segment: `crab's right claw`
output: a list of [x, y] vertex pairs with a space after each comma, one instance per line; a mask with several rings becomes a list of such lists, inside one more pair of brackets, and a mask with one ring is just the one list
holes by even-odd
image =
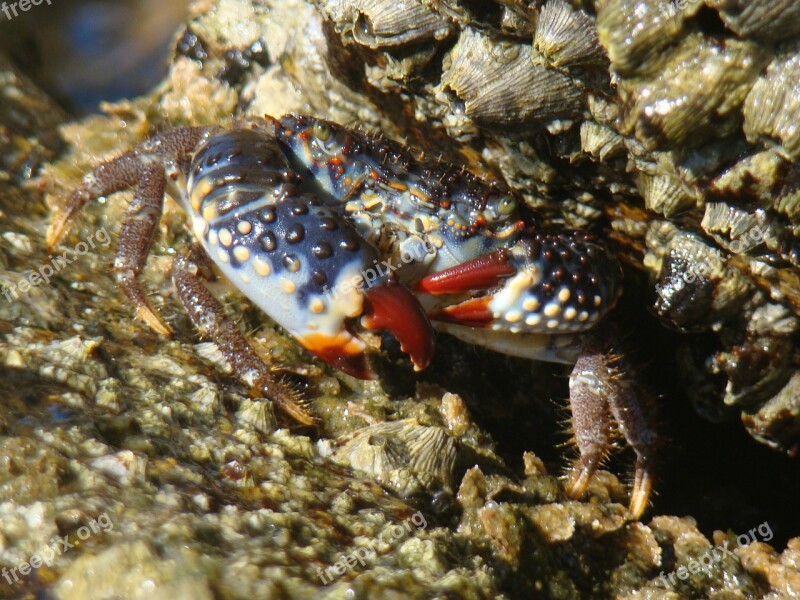
[[399, 342], [402, 351], [408, 354], [417, 372], [428, 366], [434, 354], [435, 338], [433, 329], [421, 305], [409, 290], [399, 285], [392, 286], [378, 286], [370, 288], [365, 294], [366, 300], [362, 323], [367, 329], [390, 331]]
[[[396, 285], [381, 285], [370, 288], [364, 292], [364, 300], [361, 324], [369, 330], [389, 331], [399, 341], [402, 351], [408, 354], [417, 371], [424, 369], [432, 359], [434, 351], [434, 333], [431, 325], [418, 301], [406, 288]], [[332, 334], [325, 334], [318, 332], [308, 332], [297, 336], [303, 346], [328, 364], [354, 377], [361, 379], [373, 379], [377, 377], [369, 367], [365, 356], [366, 344], [351, 332], [343, 321], [339, 332]]]

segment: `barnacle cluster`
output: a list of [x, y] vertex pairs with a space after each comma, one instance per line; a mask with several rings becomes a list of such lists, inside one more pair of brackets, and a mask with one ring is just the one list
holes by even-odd
[[[627, 0], [511, 2], [473, 4], [449, 1], [403, 2], [313, 0], [332, 53], [349, 58], [345, 84], [369, 100], [375, 124], [441, 155], [465, 157], [478, 168], [503, 177], [528, 203], [575, 227], [611, 226], [622, 251], [635, 266], [649, 274], [652, 309], [668, 326], [686, 333], [680, 352], [687, 388], [701, 413], [713, 418], [740, 413], [753, 437], [787, 451], [798, 442], [800, 407], [785, 400], [796, 361], [794, 343], [800, 311], [796, 230], [800, 213], [795, 162], [800, 154], [800, 11], [793, 2]], [[717, 338], [715, 347], [698, 353], [694, 340], [705, 331]], [[394, 13], [404, 8], [419, 15], [412, 31]], [[768, 404], [780, 422], [755, 417]]]

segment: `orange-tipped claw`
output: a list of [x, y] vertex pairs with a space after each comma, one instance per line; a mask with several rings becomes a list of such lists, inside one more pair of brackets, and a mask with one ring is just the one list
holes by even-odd
[[462, 263], [450, 268], [427, 276], [418, 282], [416, 287], [417, 291], [433, 294], [448, 294], [487, 289], [497, 286], [502, 278], [510, 276], [516, 273], [516, 269], [510, 264], [508, 252], [504, 250], [497, 251]]
[[313, 333], [298, 338], [303, 346], [322, 360], [333, 367], [359, 379], [367, 380], [376, 378], [375, 374], [368, 366], [364, 352], [365, 344], [345, 330], [335, 336]]
[[471, 327], [479, 328], [488, 326], [495, 317], [489, 307], [491, 296], [486, 297], [476, 298], [470, 299], [455, 305], [448, 306], [431, 315], [433, 320], [455, 323]]
[[365, 309], [361, 324], [372, 330], [386, 330], [393, 334], [400, 343], [402, 350], [408, 354], [418, 372], [427, 367], [431, 361], [434, 353], [435, 341], [434, 331], [420, 304], [409, 290], [401, 286], [375, 286], [365, 292]]

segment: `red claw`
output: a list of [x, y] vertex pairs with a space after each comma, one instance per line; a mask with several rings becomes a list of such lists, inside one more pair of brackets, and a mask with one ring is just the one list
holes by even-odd
[[427, 276], [418, 282], [416, 291], [428, 293], [434, 295], [459, 293], [469, 291], [487, 289], [497, 286], [502, 278], [515, 274], [516, 270], [509, 262], [508, 252], [503, 249], [498, 251], [467, 261], [450, 268]]
[[375, 286], [365, 292], [365, 308], [361, 323], [370, 330], [386, 330], [393, 334], [400, 343], [402, 350], [407, 353], [415, 366], [415, 370], [419, 371], [427, 367], [431, 361], [434, 353], [435, 341], [434, 331], [420, 304], [409, 290], [401, 286]]

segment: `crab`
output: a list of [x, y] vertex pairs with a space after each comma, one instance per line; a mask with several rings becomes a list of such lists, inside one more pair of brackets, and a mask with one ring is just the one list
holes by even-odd
[[190, 219], [196, 243], [174, 261], [171, 275], [177, 295], [198, 331], [215, 342], [239, 379], [299, 424], [314, 425], [314, 418], [292, 388], [275, 377], [205, 284], [221, 274], [317, 357], [331, 366], [359, 379], [375, 378], [357, 327], [394, 334], [417, 371], [426, 368], [434, 354], [435, 329], [499, 352], [532, 359], [574, 364], [568, 385], [572, 424], [579, 455], [568, 476], [567, 495], [580, 498], [609, 448], [614, 425], [637, 454], [629, 511], [637, 519], [645, 512], [652, 485], [656, 436], [650, 423], [648, 394], [624, 374], [624, 362], [603, 320], [621, 294], [622, 271], [613, 254], [592, 233], [547, 227], [499, 183], [485, 181], [460, 167], [419, 159], [398, 143], [314, 117], [287, 115], [240, 120], [230, 126], [182, 127], [164, 131], [92, 170], [70, 196], [48, 231], [48, 246], [57, 247], [87, 203], [131, 187], [136, 190], [121, 228], [113, 271], [120, 288], [149, 327], [163, 336], [173, 332], [151, 304], [138, 278], [153, 242], [166, 195], [176, 200]]

